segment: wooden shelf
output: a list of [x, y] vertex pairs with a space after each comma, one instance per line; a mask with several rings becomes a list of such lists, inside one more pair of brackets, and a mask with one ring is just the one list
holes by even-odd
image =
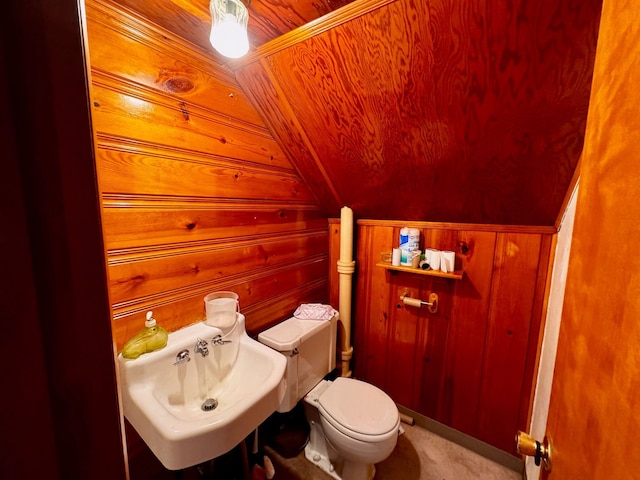
[[439, 270], [423, 270], [419, 268], [410, 267], [406, 266], [394, 266], [389, 263], [379, 262], [375, 265], [391, 271], [396, 271], [409, 273], [421, 275], [432, 276], [449, 279], [460, 280], [463, 278], [464, 270], [457, 270], [450, 273], [446, 273]]

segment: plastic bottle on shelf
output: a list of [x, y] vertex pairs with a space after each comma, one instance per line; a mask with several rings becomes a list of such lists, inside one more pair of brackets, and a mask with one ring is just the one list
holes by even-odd
[[412, 252], [419, 249], [420, 229], [404, 227], [400, 231], [400, 244], [399, 246], [401, 250], [401, 265], [408, 266], [412, 265]]

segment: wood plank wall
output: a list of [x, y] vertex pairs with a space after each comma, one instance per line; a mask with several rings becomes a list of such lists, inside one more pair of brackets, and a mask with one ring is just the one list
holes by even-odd
[[113, 317], [113, 330], [117, 348], [142, 328], [146, 310], [153, 310], [159, 324], [171, 331], [205, 318], [203, 297], [214, 290], [235, 290], [240, 296], [241, 311], [247, 316], [247, 329], [253, 333], [290, 315], [298, 304], [308, 301], [328, 301], [328, 223], [316, 201], [241, 90], [230, 70], [212, 61], [213, 56], [108, 1], [87, 1], [88, 37], [92, 81], [91, 94], [97, 166]]
[[[104, 0], [87, 2], [93, 120], [96, 142], [96, 156], [116, 348], [141, 328], [145, 312], [152, 308], [159, 323], [171, 331], [204, 318], [203, 296], [210, 291], [231, 289], [238, 292], [250, 333], [258, 331], [291, 314], [298, 304], [313, 301], [337, 303], [335, 273], [339, 228], [333, 221], [330, 227], [312, 192], [306, 187], [229, 72], [194, 47]], [[357, 231], [357, 269], [354, 314], [355, 374], [384, 388], [399, 403], [511, 452], [513, 432], [526, 422], [553, 229], [429, 224], [422, 223], [422, 245], [456, 250], [466, 277], [460, 282], [389, 273], [373, 264], [395, 243], [401, 223], [359, 221]], [[436, 290], [441, 302], [439, 314], [397, 306], [400, 292], [407, 287], [418, 298]]]
[[[353, 312], [354, 375], [381, 387], [398, 403], [515, 455], [513, 438], [517, 430], [527, 427], [552, 243], [555, 234], [553, 228], [442, 224], [414, 222], [408, 225], [421, 229], [421, 247], [456, 251], [456, 268], [465, 270], [463, 280], [452, 280], [401, 272], [392, 272], [375, 265], [380, 259], [380, 253], [398, 245], [399, 230], [404, 224], [394, 221], [361, 221], [357, 221], [357, 249]], [[413, 298], [427, 299], [430, 292], [438, 293], [439, 311], [432, 315], [427, 309], [404, 306], [399, 298], [406, 291]], [[334, 238], [340, 229], [337, 224], [332, 230]]]
[[301, 174], [326, 206], [338, 202], [331, 215], [336, 216], [341, 205], [349, 205], [358, 218], [419, 220], [520, 225], [553, 225], [582, 149], [601, 0], [587, 0], [573, 3], [518, 0], [512, 2], [429, 0], [370, 0], [354, 3], [262, 46], [234, 65], [238, 79], [284, 149], [292, 153]]

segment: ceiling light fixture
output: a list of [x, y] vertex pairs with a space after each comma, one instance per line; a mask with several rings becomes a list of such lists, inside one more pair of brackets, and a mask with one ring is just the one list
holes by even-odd
[[247, 33], [248, 13], [246, 6], [239, 0], [210, 0], [210, 11], [212, 19], [212, 25], [210, 37], [210, 41], [213, 47], [221, 54], [230, 58], [238, 58], [246, 54], [249, 49], [249, 45]]

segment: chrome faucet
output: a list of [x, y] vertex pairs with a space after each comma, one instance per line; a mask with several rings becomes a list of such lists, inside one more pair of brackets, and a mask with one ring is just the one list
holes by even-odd
[[200, 354], [204, 357], [206, 357], [209, 353], [207, 343], [206, 341], [199, 338], [198, 337], [196, 344], [194, 348], [194, 352]]
[[174, 366], [178, 366], [182, 364], [188, 363], [190, 361], [189, 350], [185, 349], [179, 352], [176, 356], [176, 362], [175, 360]]

